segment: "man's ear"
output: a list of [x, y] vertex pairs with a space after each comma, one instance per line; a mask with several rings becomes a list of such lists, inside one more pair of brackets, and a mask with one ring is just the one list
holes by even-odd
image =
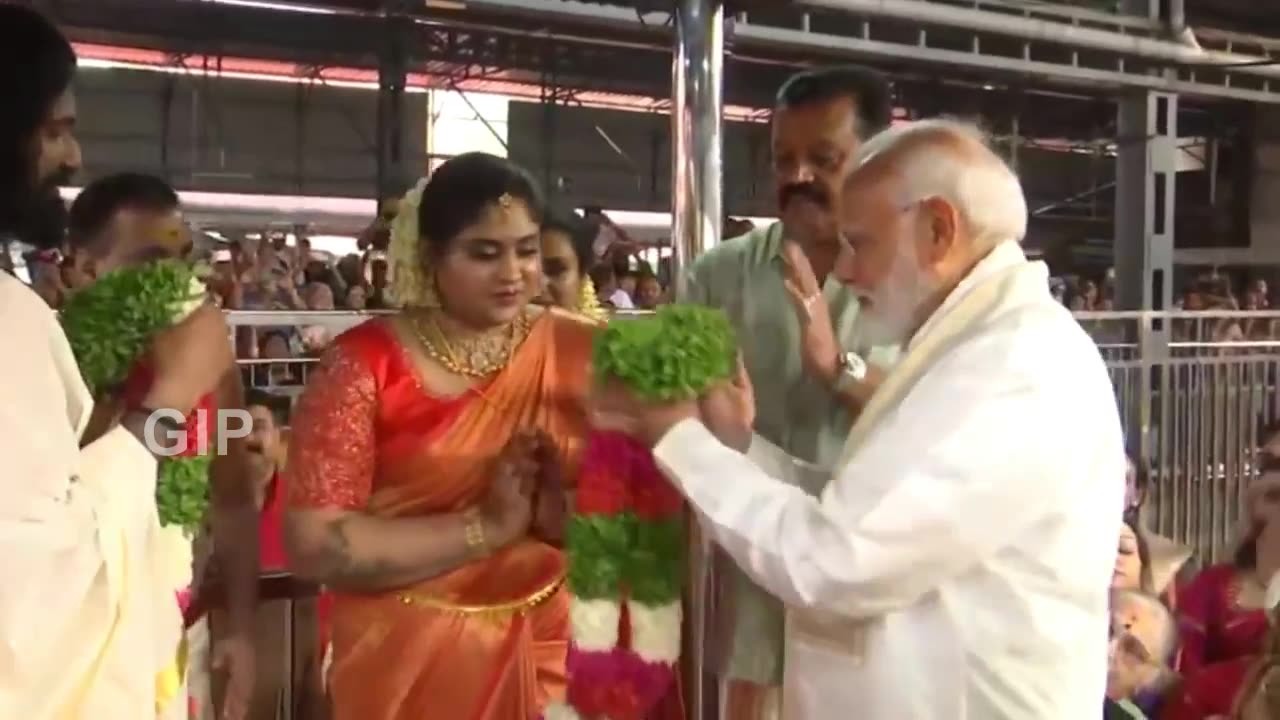
[[928, 227], [928, 242], [926, 247], [922, 249], [930, 263], [937, 263], [948, 254], [956, 242], [961, 220], [957, 209], [951, 203], [940, 197], [922, 199], [921, 204]]

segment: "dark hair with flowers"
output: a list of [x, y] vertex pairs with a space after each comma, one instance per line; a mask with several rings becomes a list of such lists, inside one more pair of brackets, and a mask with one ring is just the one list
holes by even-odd
[[450, 158], [434, 171], [423, 188], [417, 214], [418, 230], [424, 250], [436, 256], [444, 251], [459, 233], [480, 220], [486, 209], [505, 195], [523, 201], [535, 222], [541, 223], [544, 210], [544, 200], [541, 192], [531, 175], [518, 165], [504, 158], [480, 152], [470, 152]]

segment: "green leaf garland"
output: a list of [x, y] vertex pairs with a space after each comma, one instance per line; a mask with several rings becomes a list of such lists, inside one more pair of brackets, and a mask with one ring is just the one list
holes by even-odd
[[157, 508], [162, 525], [177, 525], [187, 530], [190, 537], [196, 534], [204, 522], [208, 501], [208, 476], [212, 458], [208, 455], [166, 458], [160, 465], [156, 491]]
[[613, 319], [596, 340], [593, 360], [596, 371], [617, 378], [641, 397], [652, 400], [677, 400], [694, 398], [715, 383], [732, 377], [736, 367], [737, 344], [734, 330], [727, 317], [720, 310], [694, 305], [677, 305], [663, 306], [651, 317]]
[[[187, 308], [203, 298], [203, 292], [197, 292], [199, 271], [195, 266], [179, 261], [166, 260], [118, 270], [107, 274], [88, 287], [71, 295], [61, 312], [61, 321], [85, 383], [96, 398], [120, 388], [156, 333], [168, 328], [184, 317]], [[162, 525], [178, 525], [194, 534], [203, 523], [208, 502], [208, 472], [212, 459], [208, 456], [169, 457], [161, 462], [156, 487], [156, 503]]]
[[172, 325], [185, 304], [200, 297], [193, 295], [193, 284], [197, 279], [197, 268], [187, 263], [166, 260], [108, 273], [90, 286], [71, 295], [61, 313], [62, 323], [85, 382], [95, 396], [116, 387], [125, 380], [130, 369], [146, 349], [152, 337], [158, 332]]
[[633, 513], [623, 513], [614, 515], [592, 514], [575, 514], [569, 517], [566, 529], [566, 546], [569, 552], [569, 566], [567, 581], [571, 591], [577, 597], [590, 600], [619, 598], [627, 570], [627, 564], [638, 521]]

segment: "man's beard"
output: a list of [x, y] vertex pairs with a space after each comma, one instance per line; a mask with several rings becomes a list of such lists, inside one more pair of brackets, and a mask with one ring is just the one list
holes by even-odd
[[936, 284], [930, 281], [919, 268], [914, 247], [909, 245], [896, 252], [889, 274], [875, 291], [858, 291], [859, 295], [867, 299], [858, 317], [858, 337], [863, 348], [905, 346], [916, 329], [920, 309], [936, 290]]
[[70, 169], [62, 168], [38, 184], [20, 204], [17, 215], [17, 221], [13, 231], [19, 240], [40, 250], [56, 249], [62, 247], [65, 241], [67, 222], [67, 207], [59, 192], [60, 186], [69, 184], [74, 174]]

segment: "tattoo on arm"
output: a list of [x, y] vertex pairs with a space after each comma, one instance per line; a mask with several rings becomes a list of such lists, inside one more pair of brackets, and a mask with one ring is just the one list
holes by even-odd
[[359, 591], [383, 589], [390, 578], [399, 574], [393, 564], [383, 559], [366, 559], [358, 557], [353, 550], [349, 534], [351, 517], [342, 517], [331, 522], [326, 529], [322, 550], [317, 555], [317, 573], [324, 582], [335, 587]]

